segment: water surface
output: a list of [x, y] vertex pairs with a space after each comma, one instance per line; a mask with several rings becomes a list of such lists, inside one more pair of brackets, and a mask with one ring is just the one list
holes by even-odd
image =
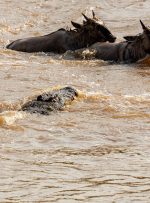
[[[47, 34], [63, 27], [71, 26], [70, 21], [82, 22], [81, 11], [90, 15], [90, 10], [94, 9], [96, 13], [106, 24], [121, 42], [123, 36], [129, 34], [137, 34], [142, 31], [139, 21], [141, 19], [150, 26], [150, 0], [104, 0], [98, 1], [58, 0], [44, 1], [26, 0], [18, 1], [0, 0], [0, 84], [1, 88], [0, 95], [0, 142], [0, 202], [56, 202], [60, 203], [75, 202], [121, 203], [126, 202], [139, 203], [150, 203], [150, 95], [150, 62], [127, 65], [121, 64], [110, 64], [97, 60], [87, 61], [61, 59], [62, 55], [47, 55], [43, 53], [24, 53], [6, 50], [5, 46], [12, 40], [25, 37]], [[60, 87], [70, 85], [80, 90], [80, 97], [71, 106], [67, 106], [64, 111], [52, 113], [48, 116], [44, 116], [19, 112], [17, 110], [22, 101], [42, 91], [53, 88]]]

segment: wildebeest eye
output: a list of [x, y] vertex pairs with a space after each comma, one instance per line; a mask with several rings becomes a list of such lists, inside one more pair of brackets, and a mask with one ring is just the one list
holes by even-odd
[[148, 37], [150, 38], [150, 33], [148, 33]]
[[100, 31], [106, 36], [111, 34], [109, 30], [104, 26], [102, 25], [98, 25], [97, 27], [99, 31]]

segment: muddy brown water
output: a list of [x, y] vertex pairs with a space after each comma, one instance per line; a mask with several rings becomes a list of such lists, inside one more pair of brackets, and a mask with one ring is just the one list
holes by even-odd
[[[70, 20], [82, 22], [81, 11], [90, 14], [90, 10], [94, 9], [97, 15], [104, 20], [106, 24], [118, 38], [119, 42], [125, 34], [136, 34], [142, 31], [138, 20], [141, 19], [150, 26], [150, 0], [103, 0], [99, 1], [57, 0], [21, 0], [0, 0], [0, 90], [0, 138], [0, 202], [49, 202], [68, 203], [72, 202], [125, 203], [150, 203], [150, 60], [140, 63], [128, 65], [118, 64], [109, 64], [105, 62], [96, 60], [63, 60], [61, 55], [39, 53], [33, 54], [17, 52], [4, 49], [10, 40], [31, 36], [35, 36], [49, 33], [63, 27], [71, 26]], [[21, 101], [38, 93], [53, 88], [60, 87], [70, 85], [80, 90], [80, 96], [71, 106], [67, 106], [64, 111], [52, 113], [48, 116], [33, 115], [16, 111]]]

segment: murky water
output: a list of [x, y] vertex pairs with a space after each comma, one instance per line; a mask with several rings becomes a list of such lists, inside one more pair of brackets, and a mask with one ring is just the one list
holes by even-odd
[[[0, 111], [3, 111], [0, 116], [0, 202], [57, 202], [61, 203], [74, 202], [90, 202], [135, 203], [139, 202], [146, 203], [150, 202], [150, 68], [150, 60], [143, 63], [128, 65], [109, 64], [97, 60], [89, 61], [65, 60], [59, 55], [31, 54], [12, 51], [4, 48], [9, 41], [29, 36], [35, 36], [49, 33], [63, 27], [70, 26], [70, 19], [78, 22], [82, 21], [81, 12], [90, 13], [90, 9], [94, 9], [97, 15], [102, 18], [115, 35], [121, 40], [122, 36], [128, 34], [136, 34], [141, 32], [139, 18], [150, 26], [150, 0], [103, 0], [99, 1], [57, 0], [24, 0], [20, 1], [16, 0], [0, 0], [0, 88]], [[63, 111], [53, 113], [49, 116], [34, 115], [18, 112], [17, 109], [21, 101], [44, 90], [65, 85], [70, 85], [80, 90], [80, 97]]]

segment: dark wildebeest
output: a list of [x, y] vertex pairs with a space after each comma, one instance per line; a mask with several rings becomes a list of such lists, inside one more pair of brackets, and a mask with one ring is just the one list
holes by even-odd
[[[127, 41], [125, 41], [118, 43], [96, 43], [89, 47], [87, 50], [91, 52], [95, 58], [100, 59], [106, 61], [123, 62], [128, 63], [132, 63], [144, 58], [149, 54], [150, 54], [150, 29], [144, 25], [142, 21], [140, 20], [141, 26], [142, 24], [143, 31], [142, 33], [135, 36], [127, 36], [123, 38]], [[83, 53], [87, 54], [86, 53], [86, 49], [82, 49], [80, 50], [76, 50], [74, 54], [76, 58], [77, 57], [82, 57]], [[86, 58], [86, 54], [84, 57]]]
[[62, 110], [64, 106], [74, 100], [78, 95], [78, 94], [77, 90], [71, 87], [67, 87], [57, 90], [41, 94], [31, 101], [28, 102], [24, 104], [23, 105], [20, 110], [23, 111], [27, 111], [31, 113], [39, 113], [45, 115], [49, 115], [51, 111], [55, 111]]
[[104, 24], [98, 20], [95, 16], [95, 14], [93, 11], [93, 18], [89, 18], [83, 14], [82, 15], [84, 16], [85, 20], [83, 21], [83, 25], [73, 22], [72, 21], [72, 25], [76, 28], [73, 30], [59, 29], [57, 31], [47, 35], [36, 37], [32, 37], [23, 39], [19, 39], [15, 41], [6, 46], [6, 48], [18, 51], [27, 52], [31, 53], [32, 52], [48, 52], [63, 53], [67, 51], [67, 50], [71, 50], [73, 51], [80, 48], [87, 47], [97, 42], [104, 42], [108, 41], [113, 43], [116, 39]]

